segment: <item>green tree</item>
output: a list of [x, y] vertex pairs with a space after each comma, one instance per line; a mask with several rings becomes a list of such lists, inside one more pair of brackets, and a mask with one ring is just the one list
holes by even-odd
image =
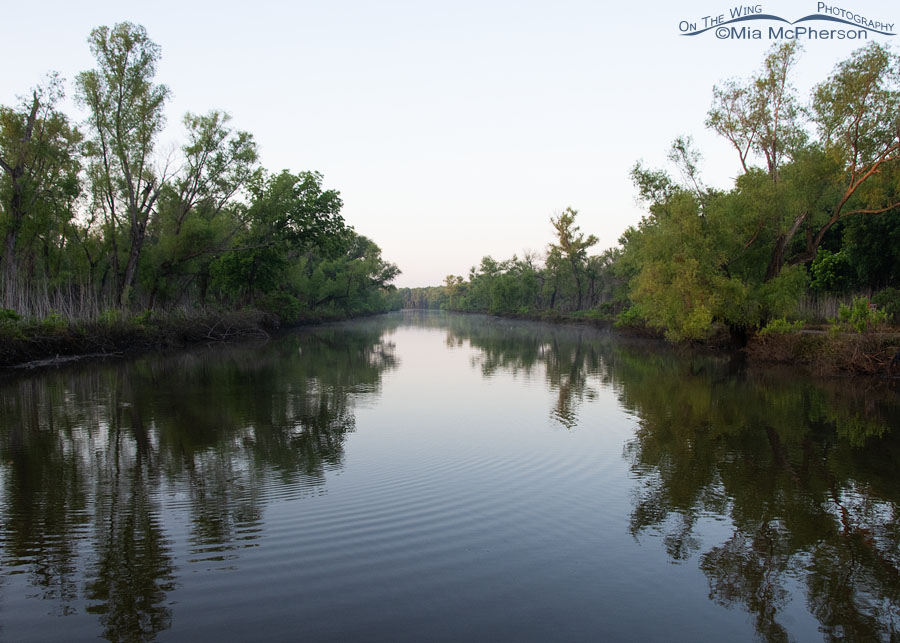
[[[832, 179], [832, 197], [828, 206], [808, 223], [806, 248], [791, 263], [804, 263], [812, 260], [826, 233], [838, 222], [854, 215], [873, 215], [900, 208], [897, 180], [900, 175], [900, 58], [892, 54], [883, 46], [875, 42], [853, 53], [849, 59], [838, 64], [832, 76], [815, 89], [812, 104], [812, 120], [818, 131], [822, 150], [829, 157], [835, 159], [836, 170]], [[802, 212], [798, 217], [808, 218]]]
[[19, 307], [18, 289], [23, 276], [19, 274], [18, 245], [24, 228], [30, 224], [35, 234], [46, 233], [54, 229], [58, 231], [73, 215], [72, 203], [80, 191], [79, 174], [80, 169], [79, 154], [80, 134], [55, 107], [63, 95], [62, 81], [52, 73], [45, 83], [32, 91], [31, 99], [17, 108], [0, 107], [0, 197], [0, 220], [4, 229], [3, 262], [3, 306], [11, 308]]
[[234, 237], [233, 247], [216, 260], [211, 268], [215, 279], [224, 293], [236, 296], [242, 301], [251, 302], [257, 294], [276, 290], [285, 280], [291, 261], [298, 259], [301, 253], [311, 251], [325, 257], [335, 257], [346, 250], [349, 237], [348, 230], [340, 213], [342, 204], [338, 191], [322, 189], [322, 176], [314, 172], [302, 172], [295, 174], [285, 171], [276, 175], [258, 178], [250, 183], [251, 203], [247, 213], [247, 223], [243, 230]]
[[[164, 124], [163, 107], [169, 95], [167, 86], [153, 83], [161, 50], [148, 36], [144, 27], [125, 22], [110, 28], [103, 26], [93, 30], [88, 40], [98, 68], [78, 74], [76, 81], [80, 101], [89, 109], [91, 173], [95, 196], [104, 214], [112, 261], [117, 277], [116, 295], [119, 305], [124, 306], [128, 303], [150, 219], [161, 191], [169, 177], [165, 169], [158, 171], [153, 168], [153, 150], [155, 141]], [[120, 271], [119, 236], [123, 229], [124, 270]]]
[[229, 127], [230, 115], [215, 110], [201, 116], [188, 113], [184, 119], [188, 140], [182, 149], [184, 160], [183, 168], [160, 193], [157, 215], [151, 223], [148, 242], [152, 242], [147, 259], [141, 270], [150, 293], [151, 309], [159, 293], [171, 295], [185, 292], [187, 284], [199, 277], [199, 298], [204, 301], [209, 280], [209, 262], [227, 248], [227, 244], [243, 225], [245, 207], [237, 197], [254, 177], [257, 167], [258, 151], [251, 134]]
[[[751, 173], [750, 153], [764, 155], [770, 178], [784, 188], [775, 193], [776, 202], [745, 244], [771, 244], [765, 280], [774, 280], [785, 266], [804, 264], [812, 261], [826, 236], [835, 224], [855, 215], [871, 215], [898, 209], [900, 197], [895, 188], [900, 156], [900, 59], [874, 41], [837, 65], [831, 76], [815, 88], [809, 108], [805, 111], [819, 138], [808, 142], [801, 115], [788, 78], [798, 52], [794, 43], [775, 47], [765, 60], [764, 71], [745, 86], [732, 82], [714, 90], [714, 102], [706, 124], [734, 145], [745, 173]], [[806, 233], [800, 245], [794, 242], [799, 231]], [[791, 160], [790, 167], [783, 164], [785, 157]]]
[[[557, 235], [557, 242], [549, 245], [547, 263], [548, 269], [555, 270], [559, 276], [570, 277], [574, 280], [575, 288], [575, 310], [581, 310], [584, 292], [585, 270], [588, 249], [599, 241], [594, 235], [585, 236], [574, 222], [578, 212], [570, 207], [555, 217], [551, 217], [551, 223]], [[555, 299], [557, 292], [555, 288], [551, 299]], [[553, 308], [553, 302], [549, 307]]]
[[444, 282], [444, 287], [448, 300], [447, 307], [452, 310], [455, 309], [454, 298], [460, 296], [464, 291], [464, 280], [462, 276], [446, 275]]
[[776, 183], [778, 179], [778, 170], [784, 158], [790, 158], [806, 139], [801, 120], [802, 112], [789, 78], [799, 56], [799, 47], [795, 41], [774, 46], [768, 53], [758, 74], [744, 82], [731, 80], [713, 89], [713, 105], [708, 114], [706, 124], [731, 143], [738, 153], [744, 172], [748, 172], [752, 154], [765, 158], [769, 177]]

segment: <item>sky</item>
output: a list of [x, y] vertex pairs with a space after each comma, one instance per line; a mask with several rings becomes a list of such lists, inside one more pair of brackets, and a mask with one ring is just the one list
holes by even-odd
[[[66, 112], [78, 122], [86, 116], [71, 100], [75, 75], [95, 66], [86, 40], [93, 27], [127, 21], [143, 25], [163, 52], [156, 79], [172, 90], [159, 151], [176, 149], [184, 139], [181, 119], [186, 112], [228, 111], [234, 127], [254, 134], [263, 166], [272, 171], [320, 171], [326, 187], [341, 191], [346, 222], [381, 246], [384, 257], [402, 269], [397, 286], [439, 285], [448, 274], [464, 275], [487, 254], [501, 260], [526, 251], [543, 253], [554, 236], [549, 219], [569, 206], [577, 210], [580, 229], [599, 238], [595, 251], [616, 245], [624, 229], [638, 223], [643, 213], [628, 173], [637, 161], [662, 169], [673, 138], [691, 135], [703, 155], [701, 174], [707, 185], [728, 189], [740, 169], [736, 153], [704, 125], [714, 86], [729, 78], [746, 78], [758, 70], [768, 49], [779, 41], [767, 37], [772, 20], [733, 24], [762, 30], [762, 39], [717, 38], [715, 29], [690, 37], [679, 30], [745, 6], [792, 21], [819, 12], [839, 10], [900, 28], [900, 6], [884, 0], [838, 0], [837, 4], [800, 0], [744, 5], [711, 0], [681, 2], [515, 1], [364, 1], [360, 0], [203, 2], [161, 0], [132, 6], [122, 2], [35, 2], [8, 3], [0, 29], [5, 54], [0, 79], [0, 104], [13, 105], [52, 69], [67, 81]], [[801, 100], [864, 40], [801, 40], [803, 50], [794, 80]], [[868, 39], [900, 47], [900, 37], [869, 33]], [[840, 23], [804, 23], [818, 29], [852, 29]]]

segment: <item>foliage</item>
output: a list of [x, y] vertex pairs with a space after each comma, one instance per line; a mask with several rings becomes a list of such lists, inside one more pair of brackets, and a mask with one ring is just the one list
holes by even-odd
[[783, 318], [777, 318], [770, 321], [760, 329], [759, 334], [764, 335], [772, 333], [775, 334], [783, 334], [799, 332], [802, 328], [803, 324], [803, 320], [797, 320], [793, 322], [790, 322]]
[[[218, 110], [184, 115], [184, 144], [164, 161], [156, 151], [170, 89], [155, 79], [162, 51], [142, 26], [126, 22], [94, 29], [87, 40], [96, 65], [75, 77], [76, 99], [88, 111], [86, 142], [56, 107], [63, 95], [62, 80], [52, 74], [18, 107], [0, 106], [0, 231], [3, 235], [0, 305], [22, 314], [44, 316], [53, 308], [64, 309], [66, 318], [96, 319], [108, 327], [126, 319], [138, 325], [148, 323], [156, 310], [257, 307], [288, 323], [323, 313], [332, 316], [377, 312], [399, 304], [390, 284], [400, 270], [382, 257], [378, 245], [353, 231], [342, 218], [340, 193], [324, 187], [322, 175], [312, 171], [268, 173], [258, 165], [258, 150], [252, 134], [233, 127], [228, 113]], [[145, 311], [131, 318], [131, 310]]]
[[900, 322], [900, 289], [896, 288], [886, 288], [873, 295], [871, 300], [877, 307], [895, 323]]
[[[762, 72], [745, 83], [731, 81], [716, 89], [707, 125], [728, 140], [738, 153], [743, 171], [729, 192], [719, 193], [704, 187], [697, 170], [700, 157], [685, 137], [676, 138], [669, 156], [681, 172], [681, 183], [662, 171], [635, 166], [631, 175], [641, 199], [648, 205], [648, 216], [624, 235], [623, 273], [629, 277], [630, 297], [648, 325], [662, 329], [671, 340], [698, 339], [708, 335], [717, 321], [744, 337], [773, 319], [792, 313], [810, 278], [813, 291], [844, 292], [851, 287], [888, 285], [898, 275], [895, 246], [889, 241], [897, 230], [885, 225], [900, 210], [900, 135], [898, 58], [874, 42], [838, 65], [830, 77], [816, 87], [806, 109], [797, 100], [789, 78], [798, 51], [794, 43], [774, 47], [764, 61]], [[757, 157], [766, 160], [764, 169], [752, 165]], [[816, 129], [817, 138], [806, 135], [807, 125]]]
[[814, 291], [829, 292], [840, 292], [846, 289], [850, 279], [849, 275], [850, 264], [844, 251], [833, 253], [826, 249], [820, 249], [810, 267], [812, 278], [810, 286]]
[[68, 325], [64, 318], [56, 311], [52, 311], [39, 321], [39, 329], [44, 332], [55, 333], [60, 333], [65, 331]]
[[838, 320], [843, 324], [850, 327], [858, 333], [868, 331], [873, 329], [887, 320], [887, 313], [872, 306], [867, 298], [863, 297], [855, 298], [850, 306], [841, 304], [839, 311]]

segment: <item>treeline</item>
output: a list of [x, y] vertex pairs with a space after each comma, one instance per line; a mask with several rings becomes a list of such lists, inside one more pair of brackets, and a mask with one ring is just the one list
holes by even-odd
[[494, 312], [562, 312], [616, 316], [622, 324], [644, 324], [675, 340], [704, 338], [719, 327], [742, 339], [776, 322], [802, 318], [813, 300], [858, 298], [855, 307], [845, 309], [856, 324], [900, 315], [900, 58], [874, 42], [838, 64], [830, 76], [816, 86], [807, 102], [800, 101], [791, 80], [799, 52], [796, 42], [774, 46], [757, 73], [746, 80], [730, 80], [716, 87], [705, 124], [733, 146], [741, 170], [731, 190], [716, 190], [705, 185], [699, 170], [700, 155], [689, 137], [677, 138], [668, 156], [678, 175], [636, 164], [630, 174], [647, 211], [640, 224], [625, 231], [618, 247], [593, 256], [587, 253], [598, 239], [580, 232], [574, 222], [576, 211], [569, 209], [551, 220], [556, 236], [542, 263], [531, 256], [499, 262], [487, 257], [464, 278], [450, 275], [442, 287], [403, 292], [407, 305]]
[[323, 187], [323, 177], [315, 172], [268, 172], [260, 166], [257, 146], [251, 133], [234, 129], [225, 111], [184, 115], [185, 140], [180, 149], [164, 160], [156, 150], [170, 89], [154, 80], [161, 51], [142, 27], [128, 22], [92, 30], [88, 41], [97, 66], [75, 77], [75, 97], [89, 117], [79, 125], [59, 109], [64, 82], [53, 73], [18, 106], [0, 108], [0, 230], [3, 236], [0, 299], [6, 317], [60, 315], [69, 319], [94, 319], [138, 312], [255, 307], [289, 323], [305, 316], [332, 316], [381, 311], [401, 304], [390, 282], [400, 273], [396, 266], [384, 260], [377, 244], [354, 231], [342, 218], [339, 192]]
[[610, 315], [623, 307], [626, 297], [623, 278], [614, 269], [621, 256], [621, 249], [609, 249], [598, 255], [588, 255], [588, 250], [598, 242], [594, 235], [586, 236], [574, 222], [578, 211], [568, 208], [550, 221], [557, 235], [543, 257], [526, 251], [521, 259], [515, 255], [510, 259], [498, 261], [489, 256], [483, 257], [479, 265], [471, 267], [467, 280], [461, 276], [449, 275], [442, 286], [399, 290], [405, 307], [476, 311], [498, 314], [511, 313], [527, 314], [545, 311], [576, 314], [592, 311]]

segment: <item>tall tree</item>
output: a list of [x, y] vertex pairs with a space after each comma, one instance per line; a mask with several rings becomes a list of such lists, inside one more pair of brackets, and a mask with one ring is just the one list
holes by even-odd
[[713, 105], [708, 113], [706, 125], [729, 141], [738, 153], [744, 172], [748, 171], [752, 153], [765, 158], [769, 175], [773, 182], [778, 181], [778, 170], [785, 157], [789, 157], [804, 142], [805, 136], [800, 119], [802, 112], [798, 104], [794, 89], [790, 82], [790, 74], [797, 61], [799, 48], [795, 41], [774, 46], [767, 55], [759, 73], [745, 82], [731, 80], [713, 89]]
[[230, 238], [242, 228], [245, 208], [238, 196], [256, 174], [258, 155], [256, 143], [248, 132], [238, 131], [229, 126], [230, 116], [226, 113], [214, 110], [205, 115], [187, 114], [184, 119], [188, 140], [182, 148], [183, 165], [160, 194], [155, 218], [150, 227], [147, 254], [140, 266], [141, 275], [140, 282], [149, 284], [151, 309], [160, 294], [185, 293], [186, 284], [199, 276], [201, 300], [203, 299], [208, 281], [208, 269], [211, 258], [225, 250]]
[[576, 311], [582, 308], [584, 272], [587, 259], [587, 249], [598, 242], [597, 236], [591, 235], [585, 236], [574, 222], [577, 211], [569, 207], [556, 217], [551, 217], [551, 222], [557, 235], [557, 243], [550, 243], [547, 263], [548, 267], [566, 265], [570, 269], [576, 285]]
[[[160, 55], [160, 47], [151, 40], [142, 26], [123, 21], [110, 29], [105, 26], [93, 29], [88, 40], [98, 68], [80, 73], [77, 78], [78, 98], [90, 111], [90, 125], [92, 136], [89, 147], [95, 193], [103, 208], [112, 245], [112, 260], [118, 279], [116, 296], [121, 307], [127, 304], [146, 235], [147, 226], [162, 188], [168, 178], [165, 170], [158, 171], [153, 168], [153, 150], [156, 139], [164, 124], [163, 108], [170, 92], [165, 85], [155, 84], [154, 79]], [[121, 227], [126, 231], [125, 268], [120, 272], [117, 239]]]
[[[881, 213], [900, 207], [900, 195], [895, 187], [900, 154], [900, 59], [874, 41], [837, 65], [831, 77], [816, 87], [809, 109], [810, 123], [817, 130], [818, 138], [810, 143], [801, 118], [805, 112], [797, 104], [789, 78], [798, 50], [795, 43], [778, 45], [766, 57], [762, 72], [745, 84], [732, 81], [714, 89], [714, 101], [706, 124], [728, 140], [738, 152], [745, 174], [752, 173], [751, 154], [764, 157], [771, 182], [784, 187], [769, 195], [770, 208], [744, 245], [773, 242], [765, 278], [769, 282], [777, 277], [784, 266], [811, 262], [828, 231], [838, 222], [852, 215]], [[799, 249], [793, 241], [800, 230], [805, 231], [805, 241]], [[786, 159], [796, 161], [786, 166]]]
[[810, 222], [805, 250], [791, 263], [802, 263], [812, 260], [827, 231], [838, 222], [852, 215], [881, 213], [900, 208], [900, 191], [897, 187], [900, 167], [900, 57], [890, 53], [885, 47], [874, 42], [853, 54], [850, 58], [839, 63], [831, 77], [816, 88], [812, 103], [813, 122], [818, 129], [823, 153], [836, 161], [834, 200], [825, 209], [826, 216]]

